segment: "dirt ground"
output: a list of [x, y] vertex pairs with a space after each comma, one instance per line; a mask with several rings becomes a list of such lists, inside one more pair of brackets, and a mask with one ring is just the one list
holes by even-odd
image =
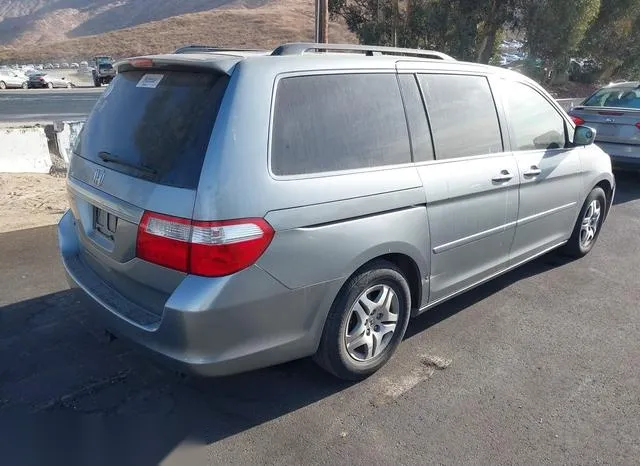
[[33, 174], [16, 174], [0, 173], [0, 233], [53, 224], [57, 223], [67, 207], [65, 180], [63, 175]]

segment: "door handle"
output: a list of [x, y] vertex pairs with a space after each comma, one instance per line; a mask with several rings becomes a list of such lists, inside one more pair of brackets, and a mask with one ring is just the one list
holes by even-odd
[[513, 177], [513, 175], [507, 170], [502, 170], [499, 175], [496, 176], [492, 178], [493, 183], [494, 182], [499, 183], [510, 181]]
[[532, 166], [531, 166], [529, 170], [524, 172], [523, 175], [526, 177], [535, 177], [541, 174], [541, 170], [538, 166], [534, 165]]

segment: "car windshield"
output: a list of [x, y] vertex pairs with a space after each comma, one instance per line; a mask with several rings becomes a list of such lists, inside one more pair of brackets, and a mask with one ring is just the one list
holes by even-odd
[[640, 89], [636, 88], [622, 87], [614, 88], [605, 88], [598, 91], [585, 102], [584, 106], [609, 107], [616, 107], [640, 109]]

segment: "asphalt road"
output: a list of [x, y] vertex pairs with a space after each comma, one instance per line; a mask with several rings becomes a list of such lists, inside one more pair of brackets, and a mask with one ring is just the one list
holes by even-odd
[[10, 90], [0, 91], [0, 122], [50, 122], [56, 120], [73, 120], [86, 118], [103, 91], [103, 88], [76, 88], [66, 89], [42, 90], [38, 89], [22, 90]]
[[[552, 253], [435, 309], [411, 323], [406, 338], [388, 367], [360, 384], [338, 383], [307, 359], [239, 376], [208, 380], [185, 378], [151, 362], [146, 353], [120, 340], [108, 341], [82, 295], [67, 289], [57, 256], [54, 228], [48, 227], [0, 235], [0, 433], [0, 463], [10, 465], [35, 464], [145, 464], [352, 464], [637, 464], [640, 453], [640, 276], [640, 176], [620, 178], [616, 203], [595, 249], [585, 259], [569, 262]], [[439, 370], [434, 367], [434, 357], [444, 358], [450, 367]]]

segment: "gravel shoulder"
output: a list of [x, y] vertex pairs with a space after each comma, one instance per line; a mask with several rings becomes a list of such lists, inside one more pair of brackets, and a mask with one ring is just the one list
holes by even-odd
[[0, 233], [49, 225], [57, 223], [67, 208], [67, 203], [65, 183], [65, 177], [60, 175], [36, 174], [16, 174], [0, 173]]

